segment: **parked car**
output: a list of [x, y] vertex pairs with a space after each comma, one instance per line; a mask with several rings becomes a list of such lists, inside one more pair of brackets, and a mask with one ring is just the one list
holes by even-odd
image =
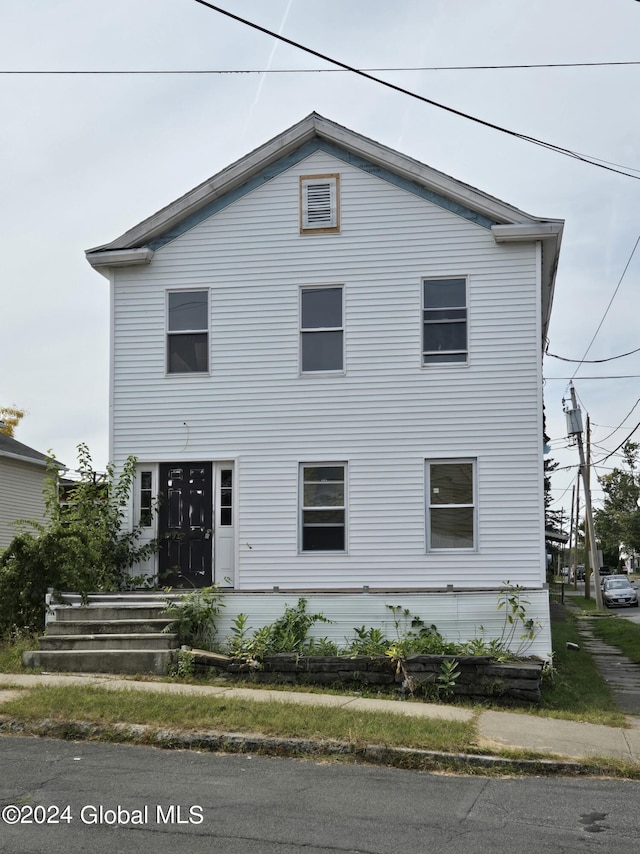
[[636, 589], [626, 576], [618, 575], [614, 575], [604, 579], [602, 586], [602, 595], [603, 603], [607, 608], [616, 607], [638, 607], [638, 594]]
[[600, 586], [602, 590], [606, 581], [613, 578], [623, 579], [627, 579], [627, 576], [617, 573], [613, 574], [605, 575], [600, 574]]

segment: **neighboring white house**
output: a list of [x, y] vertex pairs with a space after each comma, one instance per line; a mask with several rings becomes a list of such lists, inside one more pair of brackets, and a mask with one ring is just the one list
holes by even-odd
[[47, 456], [19, 442], [0, 431], [0, 550], [6, 548], [18, 532], [15, 522], [19, 520], [30, 520], [43, 521], [45, 517], [45, 505], [43, 489], [47, 471]]
[[89, 263], [109, 279], [111, 287], [111, 458], [118, 465], [131, 453], [139, 459], [139, 476], [132, 515], [147, 535], [176, 533], [147, 571], [165, 583], [189, 587], [217, 582], [230, 588], [224, 620], [243, 610], [255, 626], [275, 618], [300, 595], [337, 622], [320, 633], [341, 640], [357, 625], [393, 627], [386, 604], [403, 605], [454, 640], [500, 633], [505, 612], [496, 610], [497, 592], [505, 581], [525, 587], [528, 614], [543, 625], [532, 651], [545, 657], [551, 651], [544, 539], [542, 358], [563, 224], [560, 220], [538, 219], [314, 113], [110, 243], [87, 251]]

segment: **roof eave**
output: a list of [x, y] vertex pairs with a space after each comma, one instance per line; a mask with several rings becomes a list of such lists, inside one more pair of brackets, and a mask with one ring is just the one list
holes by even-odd
[[142, 249], [186, 219], [214, 201], [247, 182], [253, 175], [290, 154], [314, 138], [320, 138], [361, 156], [378, 165], [385, 166], [403, 177], [426, 187], [499, 223], [535, 224], [536, 220], [526, 213], [411, 158], [335, 123], [314, 112], [303, 120], [224, 169], [178, 199], [132, 228], [110, 243], [87, 250], [86, 257], [94, 267], [121, 266], [136, 263], [150, 263], [137, 254], [131, 256], [111, 254], [133, 249]]
[[49, 458], [40, 459], [25, 455], [12, 453], [4, 450], [0, 450], [0, 457], [19, 461], [36, 465], [45, 469], [51, 463], [55, 464], [58, 469], [66, 470], [66, 466], [52, 458], [48, 459]]
[[519, 223], [492, 226], [492, 230], [496, 243], [542, 242], [541, 296], [542, 338], [546, 340], [551, 313], [559, 255], [564, 225], [564, 220], [539, 220], [526, 223]]

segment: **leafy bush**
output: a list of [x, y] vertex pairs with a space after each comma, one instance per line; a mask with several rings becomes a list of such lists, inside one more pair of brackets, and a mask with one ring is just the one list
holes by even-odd
[[173, 621], [166, 627], [165, 632], [176, 632], [182, 644], [205, 649], [212, 649], [216, 633], [216, 621], [224, 605], [222, 601], [222, 594], [217, 584], [191, 591], [181, 596], [176, 600], [167, 600], [165, 612]]
[[139, 545], [140, 529], [122, 530], [134, 480], [136, 459], [130, 455], [117, 478], [111, 463], [103, 476], [95, 471], [87, 446], [81, 443], [78, 447], [78, 471], [80, 475], [63, 504], [59, 499], [58, 469], [54, 462], [50, 463], [44, 489], [47, 521], [43, 523], [25, 520], [21, 524], [23, 529], [0, 555], [0, 637], [15, 630], [40, 631], [44, 624], [45, 596], [48, 589], [74, 591], [86, 598], [89, 592], [119, 590], [131, 581], [127, 570], [156, 551], [157, 542]]
[[247, 625], [247, 616], [240, 613], [234, 623], [228, 647], [230, 654], [255, 666], [265, 655], [281, 653], [295, 653], [300, 655], [315, 654], [329, 655], [338, 653], [336, 646], [325, 638], [320, 640], [307, 637], [312, 626], [318, 622], [332, 622], [321, 613], [309, 614], [306, 610], [307, 602], [306, 598], [299, 598], [296, 606], [285, 606], [284, 614], [272, 624], [259, 628], [250, 637]]

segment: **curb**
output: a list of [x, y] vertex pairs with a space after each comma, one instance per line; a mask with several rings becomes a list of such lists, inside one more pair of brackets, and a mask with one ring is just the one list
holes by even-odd
[[274, 737], [253, 733], [186, 731], [141, 725], [123, 724], [102, 725], [84, 721], [60, 721], [48, 719], [27, 721], [0, 715], [0, 735], [55, 738], [70, 741], [85, 741], [130, 744], [174, 750], [193, 750], [205, 752], [241, 753], [288, 758], [337, 758], [416, 771], [432, 771], [443, 770], [469, 774], [495, 773], [546, 776], [622, 776], [619, 768], [577, 761], [556, 759], [522, 759], [488, 755], [438, 752], [411, 748], [361, 745], [331, 740]]

